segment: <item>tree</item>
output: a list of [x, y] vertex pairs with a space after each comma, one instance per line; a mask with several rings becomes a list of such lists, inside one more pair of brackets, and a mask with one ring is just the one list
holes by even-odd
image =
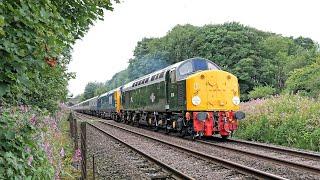
[[269, 85], [276, 88], [279, 92], [283, 90], [289, 73], [294, 70], [312, 64], [319, 54], [319, 47], [310, 39], [300, 37], [296, 39], [262, 31], [233, 22], [216, 25], [206, 25], [202, 27], [198, 27], [190, 25], [178, 25], [168, 32], [164, 37], [143, 39], [138, 43], [135, 51], [135, 57], [131, 60], [128, 68], [129, 76], [136, 78], [156, 69], [152, 67], [148, 67], [150, 61], [157, 64], [157, 58], [149, 58], [159, 53], [165, 55], [163, 59], [168, 65], [190, 58], [198, 56], [212, 60], [224, 70], [228, 71], [234, 74], [238, 77], [242, 93], [245, 97], [255, 87]]
[[84, 93], [83, 96], [83, 100], [85, 100], [93, 97], [97, 94], [95, 94], [97, 89], [98, 89], [104, 86], [103, 83], [93, 82], [89, 82], [85, 87]]
[[10, 104], [24, 104], [35, 105], [43, 108], [47, 108], [53, 111], [59, 100], [65, 100], [67, 93], [67, 81], [75, 75], [67, 72], [67, 65], [70, 61], [70, 55], [71, 47], [75, 40], [81, 38], [87, 31], [93, 22], [103, 17], [103, 9], [112, 10], [112, 2], [102, 0], [92, 1], [82, 1], [72, 0], [68, 1], [58, 0], [53, 1], [47, 0], [41, 0], [36, 2], [32, 0], [27, 0], [23, 1], [0, 1], [0, 54], [1, 58], [0, 65], [0, 99]]
[[287, 90], [294, 93], [301, 93], [305, 95], [309, 95], [313, 97], [320, 97], [320, 58], [318, 58], [318, 61], [312, 64], [302, 68], [294, 70], [295, 71], [291, 72], [289, 77], [286, 83]]

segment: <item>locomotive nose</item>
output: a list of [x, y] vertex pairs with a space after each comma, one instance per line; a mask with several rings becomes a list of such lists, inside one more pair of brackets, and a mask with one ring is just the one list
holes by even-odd
[[203, 71], [193, 75], [187, 78], [187, 106], [188, 110], [195, 110], [214, 111], [218, 110], [227, 111], [235, 111], [239, 110], [240, 99], [239, 94], [239, 87], [237, 78], [233, 75], [227, 72], [219, 70], [209, 71]]

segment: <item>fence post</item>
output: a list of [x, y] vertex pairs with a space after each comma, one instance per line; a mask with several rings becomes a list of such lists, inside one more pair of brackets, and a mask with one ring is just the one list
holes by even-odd
[[81, 131], [80, 140], [82, 160], [81, 166], [82, 174], [82, 179], [87, 179], [87, 167], [86, 150], [87, 146], [86, 141], [87, 143], [86, 138], [86, 122], [81, 122], [80, 127]]
[[95, 180], [95, 157], [93, 153], [92, 157], [93, 171], [93, 180]]
[[72, 113], [70, 113], [69, 117], [68, 121], [69, 119], [69, 127], [70, 133], [70, 137], [73, 137], [73, 118], [74, 120]]
[[79, 147], [78, 146], [78, 139], [79, 139], [78, 134], [78, 130], [77, 126], [78, 128], [77, 119], [74, 118], [73, 120], [74, 122], [73, 121], [74, 134], [73, 139], [74, 137], [74, 148], [76, 151]]

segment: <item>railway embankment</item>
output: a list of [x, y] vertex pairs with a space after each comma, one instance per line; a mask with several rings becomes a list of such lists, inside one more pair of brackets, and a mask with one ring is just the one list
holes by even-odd
[[270, 98], [254, 100], [241, 104], [241, 109], [246, 113], [246, 117], [245, 121], [241, 122], [239, 130], [235, 134], [236, 138], [242, 139], [273, 144], [285, 146], [293, 148], [303, 149], [315, 151], [320, 151], [320, 101], [315, 99], [298, 95], [279, 95]]
[[75, 179], [80, 176], [80, 169], [77, 168], [80, 161], [79, 156], [76, 156], [71, 139], [69, 136], [69, 126], [68, 119], [70, 111], [65, 106], [61, 105], [58, 112], [51, 114], [45, 110], [29, 106], [24, 106], [20, 106], [0, 107], [0, 175], [1, 173], [0, 179]]

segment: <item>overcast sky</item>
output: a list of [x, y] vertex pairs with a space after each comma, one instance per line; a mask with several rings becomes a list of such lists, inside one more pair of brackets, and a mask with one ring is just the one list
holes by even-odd
[[300, 36], [309, 37], [320, 43], [320, 1], [316, 0], [303, 0], [299, 1], [291, 0], [206, 0], [122, 0], [120, 4], [115, 4], [113, 12], [106, 12], [104, 20], [96, 22], [83, 39], [78, 41], [74, 46], [74, 51], [72, 54], [73, 61], [69, 64], [69, 71], [76, 73], [76, 79], [69, 81], [69, 90], [74, 96], [83, 92], [86, 84], [91, 81], [105, 82], [109, 79], [117, 72], [125, 69], [128, 65], [128, 61], [133, 55], [133, 51], [138, 41], [145, 37], [160, 37], [164, 35], [177, 24], [190, 24], [200, 26], [207, 24], [218, 24], [235, 21], [261, 30], [273, 32], [287, 36], [292, 36], [296, 37]]

